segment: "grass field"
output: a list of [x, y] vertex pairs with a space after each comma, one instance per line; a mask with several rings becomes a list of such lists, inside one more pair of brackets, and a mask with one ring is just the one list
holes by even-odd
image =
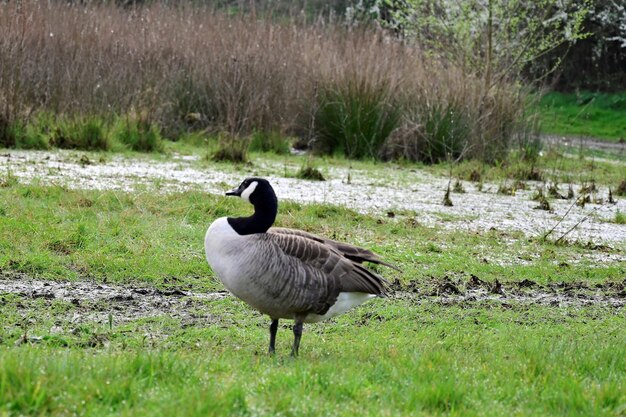
[[568, 136], [580, 136], [604, 139], [615, 141], [626, 138], [626, 93], [593, 93], [587, 92], [566, 94], [554, 92], [550, 92], [542, 97], [539, 106], [539, 112], [541, 119], [541, 126], [544, 133], [558, 134]]
[[[390, 298], [375, 300], [343, 316], [321, 324], [306, 325], [299, 360], [288, 357], [292, 337], [289, 322], [281, 322], [275, 358], [266, 356], [269, 320], [230, 296], [207, 297], [223, 289], [204, 260], [203, 239], [206, 228], [217, 216], [249, 214], [251, 208], [242, 201], [192, 190], [162, 195], [150, 191], [136, 192], [80, 190], [25, 181], [0, 173], [0, 284], [21, 281], [84, 283], [97, 292], [99, 286], [131, 289], [132, 296], [50, 296], [44, 291], [0, 292], [0, 415], [95, 415], [380, 416], [505, 416], [513, 415], [620, 416], [626, 414], [626, 312], [624, 307], [626, 264], [619, 257], [625, 247], [591, 247], [566, 241], [559, 244], [503, 230], [473, 232], [420, 225], [409, 216], [364, 214], [333, 205], [281, 202], [277, 224], [305, 230], [372, 248], [403, 271], [379, 269], [396, 290]], [[612, 183], [624, 175], [618, 164], [596, 164], [598, 186]], [[567, 158], [567, 169], [582, 176], [589, 167], [587, 160]], [[491, 180], [507, 177], [515, 168], [495, 167], [483, 172]], [[384, 165], [358, 161], [355, 166], [368, 170], [375, 179]], [[162, 295], [148, 308], [136, 307], [154, 291]], [[353, 164], [342, 160], [320, 160], [321, 166]], [[434, 175], [445, 175], [445, 167], [429, 168]], [[472, 171], [473, 165], [461, 165], [458, 172]], [[179, 151], [197, 152], [180, 144]], [[473, 292], [477, 281], [484, 291]]]

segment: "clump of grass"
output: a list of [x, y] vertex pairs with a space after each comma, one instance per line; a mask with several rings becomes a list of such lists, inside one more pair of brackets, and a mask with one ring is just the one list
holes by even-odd
[[319, 169], [315, 167], [313, 162], [311, 158], [308, 158], [306, 162], [300, 169], [296, 175], [297, 178], [309, 180], [320, 181], [325, 181], [325, 178]]
[[13, 173], [10, 169], [11, 168], [7, 167], [6, 174], [1, 177], [0, 178], [0, 187], [3, 188], [9, 188], [14, 186], [18, 184], [18, 179]]
[[290, 150], [290, 145], [288, 140], [283, 135], [276, 131], [267, 132], [261, 131], [254, 131], [250, 138], [249, 151], [266, 152], [272, 152], [281, 155], [288, 154]]
[[581, 194], [576, 202], [576, 205], [582, 208], [584, 208], [587, 203], [591, 203], [592, 201], [591, 196], [588, 194]]
[[614, 223], [619, 224], [626, 224], [626, 214], [620, 211], [620, 210], [616, 210], [618, 211], [615, 213]]
[[325, 181], [325, 177], [323, 175], [317, 168], [309, 167], [304, 167], [296, 174], [297, 178], [310, 180], [321, 181]]
[[517, 180], [513, 185], [513, 187], [517, 190], [526, 190], [527, 188], [527, 186], [525, 182], [520, 180]]
[[450, 197], [450, 187], [448, 186], [444, 195], [442, 202], [443, 205], [448, 207], [452, 207], [453, 205], [452, 201]]
[[532, 196], [532, 200], [536, 201], [540, 204], [534, 208], [537, 209], [549, 211], [552, 209], [550, 204], [542, 188], [538, 187], [534, 195]]
[[97, 150], [109, 150], [111, 145], [105, 125], [101, 119], [94, 117], [85, 116], [61, 121], [49, 140], [51, 146], [68, 149]]
[[587, 184], [583, 184], [580, 191], [581, 194], [588, 194], [597, 192], [597, 188], [594, 180], [592, 180]]
[[514, 184], [509, 185], [509, 184], [506, 180], [502, 183], [501, 183], [498, 189], [498, 194], [509, 195], [513, 196], [519, 190], [524, 190], [528, 187], [525, 185], [527, 184], [522, 181], [518, 180], [513, 183]]
[[457, 179], [454, 184], [453, 187], [453, 192], [458, 193], [465, 193], [465, 190], [461, 181]]
[[567, 199], [567, 197], [561, 194], [558, 185], [558, 183], [554, 182], [548, 186], [548, 194], [551, 198], [562, 199]]
[[249, 139], [239, 137], [229, 134], [219, 133], [218, 146], [217, 150], [213, 151], [210, 157], [211, 160], [218, 162], [223, 162], [244, 163], [248, 161], [248, 156]]
[[469, 174], [468, 177], [469, 181], [476, 182], [478, 183], [482, 181], [482, 177], [481, 173], [477, 169], [473, 169]]
[[469, 126], [465, 118], [465, 114], [454, 106], [450, 104], [442, 106], [426, 106], [425, 110], [421, 115], [421, 124], [422, 128], [420, 134], [425, 145], [423, 158], [427, 161], [434, 163], [444, 161], [450, 159], [456, 160], [461, 156], [467, 143], [464, 139], [468, 137]]
[[18, 137], [22, 136], [22, 129], [20, 124], [12, 121], [5, 114], [0, 114], [0, 147], [4, 147], [9, 148], [16, 146], [17, 138]]
[[607, 201], [610, 204], [615, 204], [618, 202], [614, 199], [612, 190], [609, 186]]
[[517, 170], [514, 175], [517, 179], [527, 181], [543, 181], [543, 176], [542, 172], [533, 165], [530, 168], [526, 167], [522, 167]]
[[537, 209], [548, 211], [552, 210], [551, 206], [547, 198], [543, 197], [538, 200], [539, 205], [534, 208]]
[[8, 127], [3, 145], [24, 149], [46, 149], [53, 147], [68, 149], [97, 150], [110, 150], [110, 142], [104, 121], [98, 117], [77, 115], [73, 117], [62, 116], [47, 112], [40, 112], [34, 116], [24, 125], [16, 123]]
[[514, 196], [516, 191], [514, 186], [510, 185], [505, 181], [499, 185], [497, 192], [498, 194]]
[[617, 187], [615, 191], [615, 195], [620, 196], [626, 196], [626, 179], [623, 179]]
[[52, 114], [43, 112], [36, 115], [22, 128], [18, 128], [15, 132], [15, 147], [19, 149], [48, 149], [50, 146], [49, 140], [56, 128], [56, 123]]
[[322, 88], [318, 100], [318, 105], [314, 123], [317, 139], [315, 146], [317, 150], [326, 153], [339, 152], [350, 158], [376, 158], [384, 142], [398, 124], [400, 114], [393, 102], [390, 88], [384, 83], [376, 84], [366, 79], [358, 80], [358, 76], [341, 82], [336, 82]]
[[118, 120], [113, 127], [111, 134], [113, 139], [126, 146], [132, 150], [140, 152], [162, 151], [163, 147], [162, 140], [159, 127], [150, 121], [144, 116], [135, 114], [131, 114]]

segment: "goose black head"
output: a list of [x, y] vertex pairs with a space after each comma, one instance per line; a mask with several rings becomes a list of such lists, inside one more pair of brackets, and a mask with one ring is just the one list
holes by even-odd
[[272, 200], [276, 200], [276, 196], [272, 187], [268, 181], [262, 178], [251, 177], [245, 179], [238, 187], [230, 191], [226, 192], [226, 196], [237, 196], [249, 202], [254, 205], [261, 204]]
[[226, 193], [227, 196], [237, 196], [251, 203], [255, 208], [255, 212], [251, 217], [235, 218], [228, 218], [229, 223], [240, 235], [255, 233], [264, 233], [269, 229], [275, 220], [277, 214], [278, 204], [276, 195], [272, 187], [268, 181], [262, 178], [252, 177], [246, 179], [236, 188]]

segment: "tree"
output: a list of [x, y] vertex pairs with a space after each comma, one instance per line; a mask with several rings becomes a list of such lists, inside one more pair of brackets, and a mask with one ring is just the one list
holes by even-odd
[[582, 29], [582, 24], [589, 11], [589, 0], [468, 0], [379, 0], [378, 5], [391, 11], [392, 19], [387, 25], [396, 29], [401, 28], [407, 40], [415, 42], [429, 53], [460, 66], [465, 71], [481, 77], [484, 81], [485, 91], [489, 90], [502, 81], [516, 80], [529, 65], [536, 59], [565, 43], [584, 39], [587, 35]]

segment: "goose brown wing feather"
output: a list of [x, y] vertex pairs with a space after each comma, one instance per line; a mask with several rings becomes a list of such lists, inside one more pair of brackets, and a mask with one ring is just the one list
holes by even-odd
[[343, 256], [357, 263], [369, 262], [386, 266], [399, 271], [400, 269], [394, 265], [384, 261], [375, 253], [367, 249], [341, 242], [321, 237], [311, 233], [295, 229], [271, 227], [268, 231], [268, 233], [274, 233], [282, 235], [293, 235], [298, 236], [318, 242], [332, 247], [339, 251]]
[[[292, 298], [302, 301], [302, 311], [312, 311], [318, 314], [324, 314], [335, 302], [340, 292], [362, 292], [381, 296], [385, 294], [386, 281], [378, 275], [359, 264], [343, 256], [338, 250], [333, 247], [297, 234], [271, 233], [265, 233], [265, 240], [277, 249], [281, 253], [291, 258], [295, 258], [297, 267], [292, 269], [293, 273], [288, 291], [292, 293]], [[293, 265], [293, 259], [284, 263]]]

